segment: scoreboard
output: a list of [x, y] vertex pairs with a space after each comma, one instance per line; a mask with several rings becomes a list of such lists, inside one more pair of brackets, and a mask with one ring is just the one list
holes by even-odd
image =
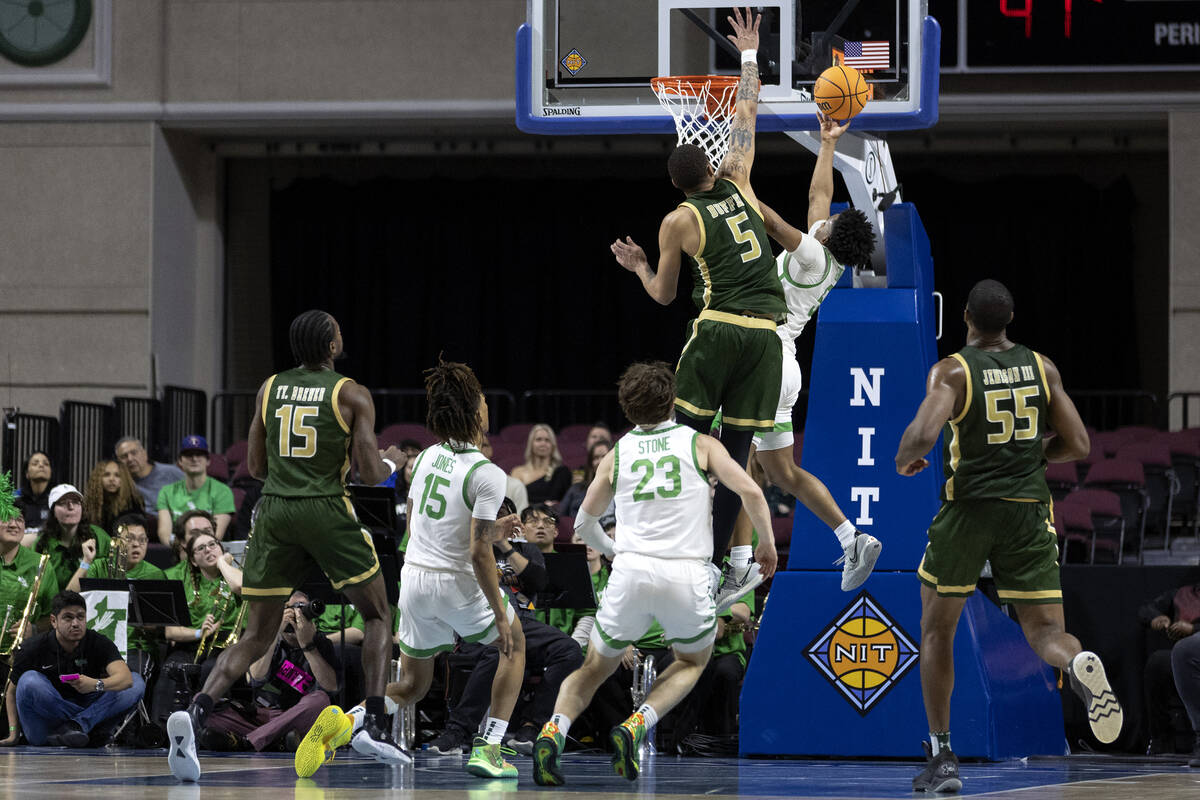
[[1147, 70], [1200, 70], [1200, 0], [968, 0], [929, 0], [929, 13], [942, 24], [942, 70], [972, 72], [1002, 72], [1059, 67], [1074, 71]]

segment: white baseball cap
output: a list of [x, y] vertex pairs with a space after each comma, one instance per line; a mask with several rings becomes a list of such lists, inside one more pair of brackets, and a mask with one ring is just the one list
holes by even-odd
[[59, 484], [51, 489], [48, 498], [48, 503], [51, 508], [61, 499], [65, 496], [71, 494], [77, 495], [81, 503], [83, 500], [83, 495], [73, 485], [67, 484]]

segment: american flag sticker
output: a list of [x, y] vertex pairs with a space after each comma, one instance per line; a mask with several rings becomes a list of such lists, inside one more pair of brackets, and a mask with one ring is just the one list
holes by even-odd
[[890, 65], [890, 41], [845, 41], [843, 50], [845, 59], [844, 64], [859, 70], [870, 69], [888, 69]]

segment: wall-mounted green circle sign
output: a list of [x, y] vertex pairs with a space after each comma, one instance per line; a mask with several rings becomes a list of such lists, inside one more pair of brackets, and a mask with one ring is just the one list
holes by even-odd
[[92, 18], [92, 0], [0, 0], [0, 55], [19, 65], [34, 67], [52, 64], [70, 55], [79, 45], [86, 34]]

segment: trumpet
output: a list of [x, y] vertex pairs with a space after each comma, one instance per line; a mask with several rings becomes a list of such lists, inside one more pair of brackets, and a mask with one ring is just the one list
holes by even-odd
[[127, 547], [125, 542], [126, 526], [122, 525], [117, 528], [110, 547], [106, 562], [106, 576], [111, 579], [124, 579], [129, 568]]
[[233, 594], [227, 582], [223, 581], [220, 586], [218, 602], [214, 606], [212, 615], [218, 626], [215, 630], [202, 636], [197, 645], [196, 652], [193, 663], [198, 664], [210, 655], [215, 647], [215, 642], [221, 626], [221, 622], [224, 618], [232, 601]]

